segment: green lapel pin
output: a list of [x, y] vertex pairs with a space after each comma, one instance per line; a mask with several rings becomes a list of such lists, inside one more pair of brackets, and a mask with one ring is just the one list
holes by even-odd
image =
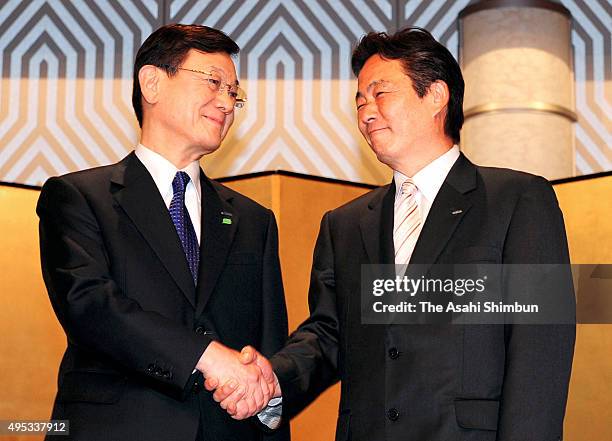
[[221, 211], [221, 215], [223, 216], [222, 220], [222, 224], [229, 225], [233, 224], [232, 223], [232, 213]]

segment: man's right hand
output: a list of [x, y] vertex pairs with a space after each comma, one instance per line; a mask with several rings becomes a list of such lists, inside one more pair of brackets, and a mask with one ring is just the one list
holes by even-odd
[[[205, 385], [206, 389], [210, 391], [215, 391], [213, 397], [234, 419], [243, 419], [254, 415], [262, 410], [268, 404], [269, 398], [264, 405], [253, 413], [249, 404], [248, 397], [240, 391], [236, 389], [235, 384], [230, 381], [224, 383], [219, 381], [215, 378], [206, 378]], [[242, 350], [239, 357], [240, 362], [244, 365], [248, 365], [257, 366], [262, 375], [262, 379], [266, 383], [262, 383], [262, 387], [269, 386], [270, 398], [281, 397], [282, 393], [279, 383], [268, 360], [254, 348], [250, 346], [246, 346]]]
[[[276, 379], [271, 367], [264, 366], [268, 361], [253, 348], [254, 354], [244, 353], [239, 353], [213, 340], [209, 345], [196, 365], [196, 369], [201, 372], [206, 380], [206, 388], [211, 391], [210, 385], [223, 385], [225, 400], [219, 400], [221, 407], [226, 410], [236, 419], [242, 419], [254, 415], [266, 406], [275, 391]], [[257, 362], [258, 354], [264, 361]]]

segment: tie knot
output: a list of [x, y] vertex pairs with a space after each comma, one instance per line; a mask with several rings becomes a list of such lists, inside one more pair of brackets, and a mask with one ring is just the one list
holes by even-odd
[[174, 194], [180, 193], [184, 193], [187, 185], [189, 183], [190, 179], [189, 175], [183, 171], [178, 171], [173, 179], [172, 184]]
[[416, 192], [417, 188], [413, 181], [410, 179], [408, 179], [402, 184], [401, 189], [401, 195], [404, 197], [409, 197], [413, 196]]

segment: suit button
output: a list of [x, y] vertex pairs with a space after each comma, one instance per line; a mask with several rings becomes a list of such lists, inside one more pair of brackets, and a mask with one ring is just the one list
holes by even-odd
[[192, 388], [193, 393], [199, 393], [202, 389], [202, 385], [198, 382], [200, 381], [196, 380], [193, 385]]
[[201, 326], [198, 326], [195, 330], [196, 333], [199, 334], [204, 334], [205, 332], [205, 328]]
[[399, 413], [397, 409], [395, 408], [391, 408], [387, 411], [387, 415], [390, 421], [397, 421], [399, 417]]
[[163, 377], [166, 379], [171, 379], [172, 377], [172, 373], [168, 371], [164, 371], [163, 373]]
[[149, 373], [153, 373], [154, 371], [155, 366], [153, 364], [149, 364], [147, 368], [147, 372]]
[[161, 376], [162, 374], [162, 370], [159, 366], [155, 368], [153, 373], [158, 376]]
[[395, 360], [396, 359], [399, 357], [399, 351], [394, 347], [393, 347], [388, 350], [388, 354], [390, 358]]

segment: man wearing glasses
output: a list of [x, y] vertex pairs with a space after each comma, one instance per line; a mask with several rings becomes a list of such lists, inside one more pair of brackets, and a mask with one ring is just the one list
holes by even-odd
[[[280, 349], [287, 335], [287, 320], [278, 255], [277, 230], [273, 213], [241, 195], [207, 178], [200, 168], [199, 158], [216, 150], [232, 125], [235, 109], [243, 106], [247, 97], [239, 85], [231, 56], [239, 53], [238, 45], [222, 32], [204, 26], [168, 25], [156, 30], [140, 47], [134, 65], [133, 107], [142, 130], [140, 144], [119, 163], [49, 179], [42, 189], [38, 207], [43, 275], [55, 313], [67, 334], [68, 346], [59, 369], [58, 390], [52, 418], [70, 421], [70, 440], [255, 440], [264, 436], [257, 424], [230, 418], [203, 387], [204, 376], [223, 382], [233, 380], [249, 397], [249, 409], [260, 409], [274, 391], [274, 376], [264, 376], [256, 365], [240, 364], [235, 349], [251, 343], [268, 357]], [[256, 418], [274, 429], [279, 421], [274, 401]], [[288, 426], [268, 436], [275, 440], [288, 440]]]

